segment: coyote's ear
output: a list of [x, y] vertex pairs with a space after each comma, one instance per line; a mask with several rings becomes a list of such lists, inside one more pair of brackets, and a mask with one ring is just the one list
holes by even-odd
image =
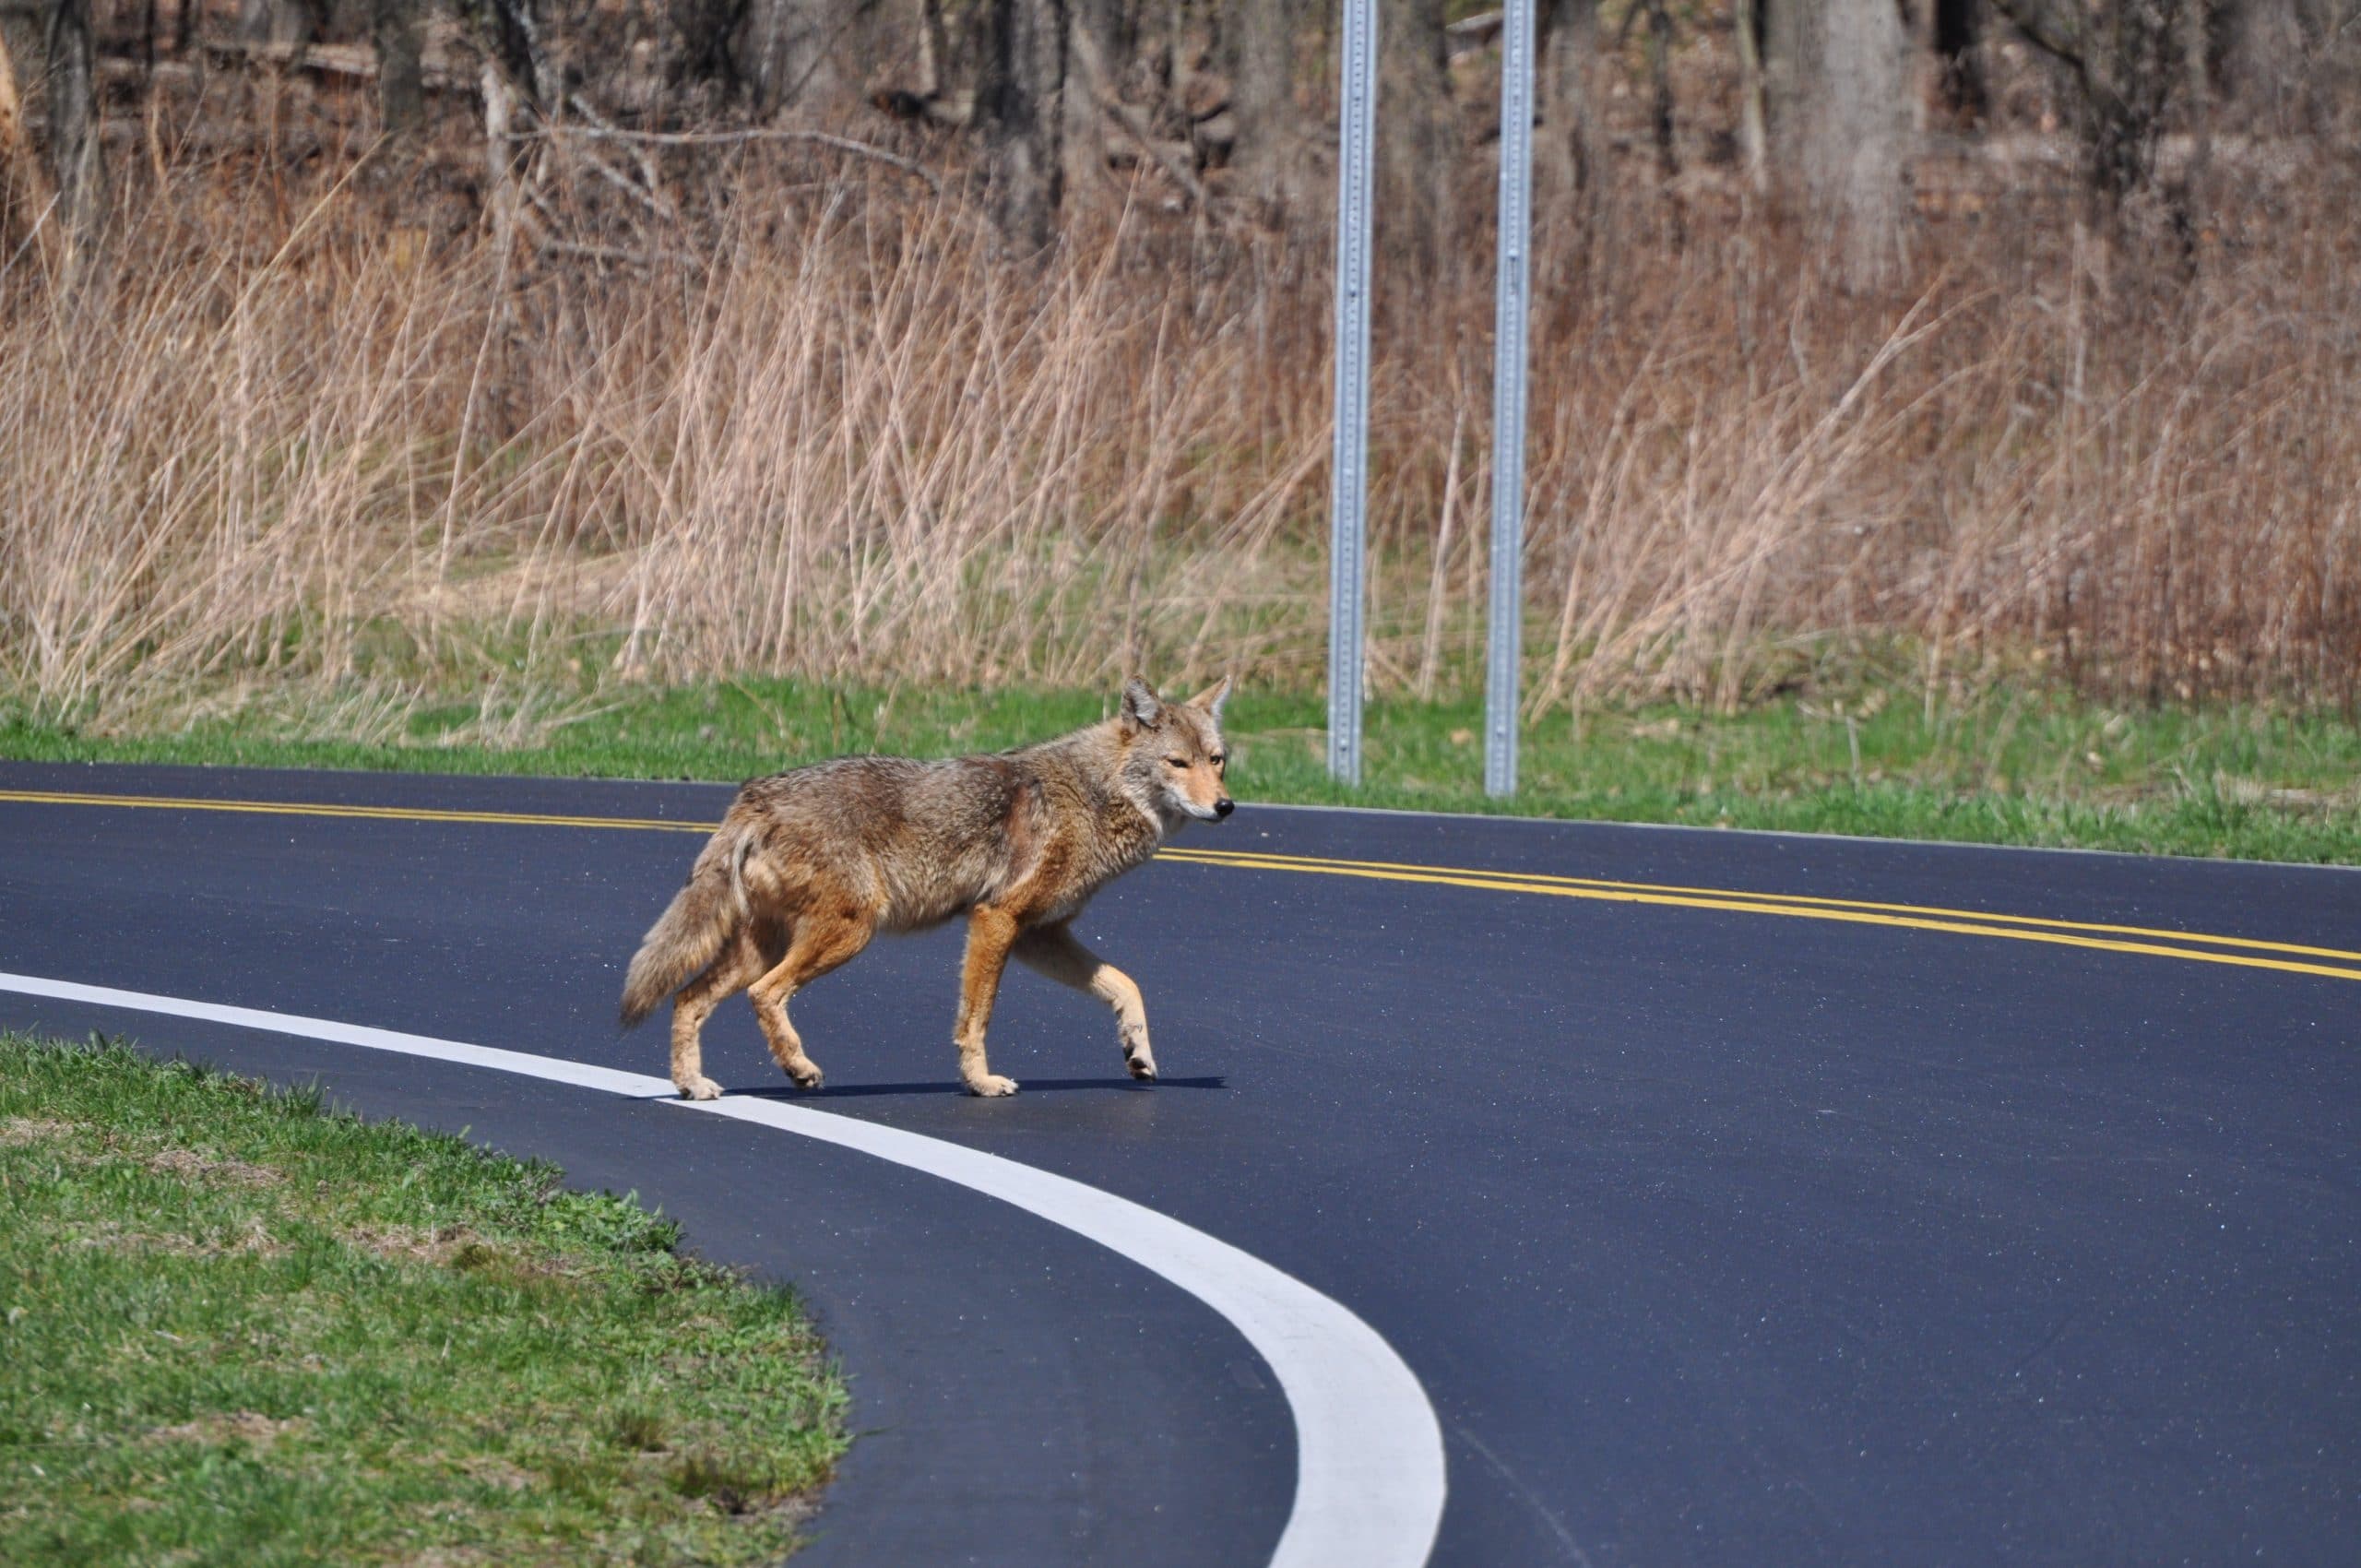
[[1144, 680], [1134, 677], [1128, 681], [1122, 692], [1121, 713], [1126, 730], [1154, 730], [1159, 726], [1164, 706]]
[[1231, 678], [1226, 674], [1216, 684], [1190, 698], [1187, 706], [1207, 712], [1217, 719], [1231, 688]]

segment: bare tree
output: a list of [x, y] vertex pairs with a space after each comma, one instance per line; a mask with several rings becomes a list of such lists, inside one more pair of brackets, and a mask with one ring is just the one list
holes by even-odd
[[238, 30], [240, 38], [248, 43], [298, 46], [314, 42], [321, 34], [322, 8], [316, 0], [244, 0], [240, 12]]
[[836, 58], [852, 27], [852, 0], [747, 0], [741, 17], [733, 55], [758, 113], [767, 116], [789, 106], [824, 100], [845, 88]]
[[1240, 193], [1272, 223], [1282, 222], [1305, 199], [1309, 180], [1305, 163], [1309, 139], [1295, 95], [1295, 52], [1302, 14], [1300, 0], [1231, 0], [1223, 18], [1223, 54], [1238, 135], [1232, 161]]
[[670, 29], [663, 58], [668, 85], [711, 84], [723, 94], [738, 93], [746, 85], [736, 62], [737, 35], [744, 10], [742, 0], [663, 0], [661, 14]]
[[917, 0], [916, 62], [919, 95], [924, 98], [939, 97], [947, 88], [949, 45], [943, 0]]
[[2104, 212], [2112, 216], [2127, 195], [2149, 185], [2153, 176], [2155, 149], [2177, 84], [2184, 78], [2186, 0], [1993, 0], [1994, 5], [2036, 49], [2062, 66], [2076, 86], [2091, 188]]
[[1930, 40], [1939, 71], [1939, 89], [1947, 107], [1964, 121], [1980, 121], [1988, 111], [1988, 97], [1979, 49], [1984, 30], [1986, 0], [1933, 0]]
[[564, 85], [543, 34], [539, 0], [468, 0], [468, 18], [487, 58], [504, 71], [514, 87], [528, 95], [533, 106], [543, 114], [554, 110]]
[[1444, 0], [1381, 0], [1380, 80], [1376, 175], [1380, 243], [1393, 246], [1417, 276], [1439, 272], [1448, 255], [1453, 227], [1452, 176], [1457, 137], [1452, 111]]
[[425, 122], [422, 68], [422, 0], [370, 0], [369, 17], [371, 38], [378, 61], [378, 92], [382, 130], [388, 137], [406, 138], [415, 135]]
[[45, 18], [45, 77], [43, 91], [48, 134], [47, 160], [58, 217], [68, 243], [65, 263], [69, 275], [78, 272], [95, 253], [105, 201], [105, 176], [96, 96], [96, 62], [89, 0], [52, 0]]
[[[1627, 27], [1631, 18], [1644, 15], [1646, 25], [1646, 50], [1651, 89], [1650, 114], [1652, 140], [1656, 151], [1659, 175], [1667, 192], [1673, 192], [1679, 172], [1675, 124], [1675, 96], [1671, 81], [1670, 65], [1675, 27], [1665, 0], [1644, 0], [1627, 16]], [[1683, 243], [1680, 237], [1684, 229], [1679, 202], [1676, 194], [1672, 208], [1676, 249]]]
[[[0, 238], [14, 239], [8, 231], [38, 228], [47, 257], [70, 282], [93, 257], [105, 203], [105, 184], [95, 91], [95, 60], [89, 0], [50, 0], [39, 8], [0, 7]], [[45, 141], [37, 155], [28, 130], [35, 109], [45, 126]]]
[[1062, 197], [1062, 133], [1063, 128], [1067, 30], [1064, 0], [986, 0], [981, 65], [975, 100], [975, 117], [985, 143], [991, 206], [1004, 242], [1018, 252], [1035, 253], [1050, 246]]
[[2350, 24], [2355, 18], [2331, 16], [2331, 6], [2315, 0], [2215, 0], [2208, 18], [2210, 54], [2219, 78], [2237, 110], [2259, 129], [2281, 135], [2319, 131], [2319, 97], [2313, 89], [2313, 64], [2319, 60], [2323, 41], [2340, 20]]
[[1764, 74], [1775, 157], [1819, 234], [1839, 257], [1841, 274], [1852, 287], [1870, 287], [1891, 277], [1899, 261], [1905, 205], [1904, 172], [1908, 138], [1907, 40], [1895, 0], [1773, 0], [1766, 9]]
[[1592, 193], [1603, 172], [1599, 95], [1598, 0], [1544, 0], [1537, 20], [1540, 31], [1538, 99], [1543, 127], [1536, 161], [1536, 185], [1543, 200], [1568, 200]]
[[1120, 91], [1121, 65], [1132, 53], [1131, 20], [1125, 0], [1067, 0], [1066, 88], [1061, 96], [1064, 117], [1061, 139], [1065, 164], [1064, 185], [1069, 199], [1100, 196], [1109, 190], [1104, 176], [1108, 141], [1104, 120], [1110, 113], [1133, 125], [1137, 117], [1126, 113]]
[[1767, 191], [1769, 154], [1763, 63], [1764, 0], [1732, 0], [1733, 30], [1739, 69], [1738, 143], [1741, 160], [1750, 186], [1759, 194]]
[[38, 41], [30, 29], [19, 25], [25, 19], [0, 10], [0, 245], [14, 251], [21, 234], [42, 220], [52, 200], [48, 181], [30, 140], [25, 110], [26, 93], [20, 90], [18, 57], [30, 61], [40, 58], [32, 47]]

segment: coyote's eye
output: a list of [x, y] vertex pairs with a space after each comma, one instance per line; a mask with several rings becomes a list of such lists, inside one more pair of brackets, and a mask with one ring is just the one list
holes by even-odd
[[1216, 753], [1210, 757], [1211, 764], [1218, 769], [1222, 768], [1226, 764], [1226, 754]]
[[1168, 756], [1166, 760], [1169, 766], [1178, 768], [1185, 768], [1188, 765], [1188, 761], [1185, 757], [1178, 756]]

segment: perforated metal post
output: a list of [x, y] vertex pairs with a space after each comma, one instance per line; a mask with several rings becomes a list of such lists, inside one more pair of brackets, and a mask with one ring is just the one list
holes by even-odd
[[1490, 797], [1511, 796], [1516, 789], [1522, 607], [1522, 567], [1526, 394], [1534, 17], [1533, 0], [1507, 0], [1503, 13], [1491, 507], [1490, 586], [1489, 613], [1485, 788]]
[[1335, 427], [1332, 469], [1332, 591], [1329, 660], [1328, 771], [1333, 779], [1358, 786], [1362, 764], [1363, 626], [1371, 197], [1378, 20], [1376, 0], [1346, 0], [1341, 56], [1335, 337]]

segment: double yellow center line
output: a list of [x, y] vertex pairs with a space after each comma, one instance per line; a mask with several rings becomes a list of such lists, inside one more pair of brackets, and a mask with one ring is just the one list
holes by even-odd
[[2221, 935], [1934, 907], [1460, 868], [1214, 850], [1166, 849], [1158, 858], [1199, 864], [1367, 878], [1618, 903], [1699, 909], [2013, 940], [2361, 980], [2361, 952]]
[[[1209, 849], [1167, 849], [1157, 858], [1175, 863], [1276, 873], [1323, 875], [1637, 905], [1698, 909], [2018, 941], [2361, 981], [2361, 951], [2134, 926], [1946, 908], [1456, 867]], [[642, 817], [593, 816], [160, 796], [0, 790], [0, 802], [422, 822], [709, 834], [715, 823]]]
[[718, 825], [706, 821], [466, 811], [318, 802], [293, 802], [204, 798], [0, 790], [0, 802], [112, 807], [419, 822], [681, 832], [709, 836]]

